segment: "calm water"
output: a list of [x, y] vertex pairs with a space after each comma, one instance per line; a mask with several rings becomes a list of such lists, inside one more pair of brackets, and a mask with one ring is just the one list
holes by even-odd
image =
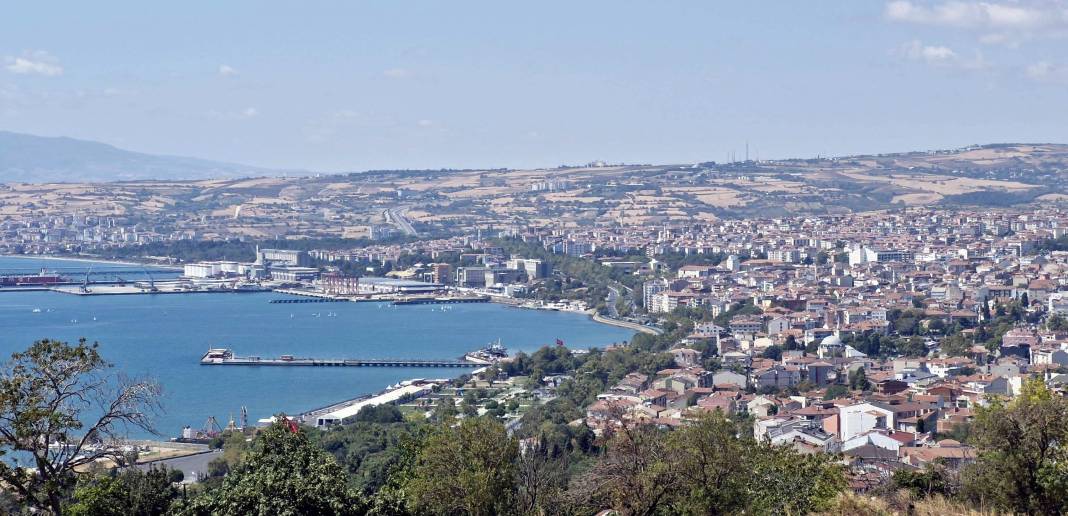
[[[531, 351], [561, 338], [571, 347], [599, 347], [631, 338], [632, 331], [595, 323], [583, 315], [518, 309], [491, 304], [450, 305], [446, 311], [431, 305], [393, 307], [378, 303], [269, 304], [270, 299], [284, 297], [274, 293], [107, 296], [84, 297], [50, 292], [0, 293], [0, 358], [26, 347], [36, 339], [53, 338], [74, 342], [81, 336], [100, 343], [103, 355], [127, 376], [151, 375], [164, 386], [164, 413], [156, 419], [161, 434], [175, 436], [185, 424], [199, 429], [212, 414], [224, 426], [231, 413], [238, 418], [241, 405], [248, 408], [250, 422], [281, 411], [295, 413], [382, 389], [407, 378], [441, 378], [459, 375], [461, 370], [444, 368], [339, 368], [199, 366], [199, 359], [209, 347], [229, 347], [239, 355], [277, 356], [283, 354], [329, 358], [454, 358], [499, 338], [512, 351]], [[0, 269], [35, 266], [38, 260], [0, 257]]]

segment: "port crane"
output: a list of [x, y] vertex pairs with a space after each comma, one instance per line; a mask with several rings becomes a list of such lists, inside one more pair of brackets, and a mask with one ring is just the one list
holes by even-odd
[[157, 292], [158, 290], [154, 283], [154, 279], [151, 274], [146, 267], [142, 266], [142, 269], [147, 277], [148, 277], [150, 289], [151, 292]]
[[216, 437], [222, 433], [222, 429], [214, 416], [209, 416], [205, 424], [205, 428], [202, 430], [202, 434], [207, 437]]
[[87, 269], [83, 283], [81, 287], [81, 292], [90, 292], [89, 288], [88, 288], [90, 280], [90, 275], [93, 268], [93, 264], [90, 264], [89, 268]]

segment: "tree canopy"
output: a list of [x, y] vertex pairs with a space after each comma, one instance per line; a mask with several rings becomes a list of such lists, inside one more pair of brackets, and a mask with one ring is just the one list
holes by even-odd
[[[111, 366], [99, 354], [97, 344], [89, 344], [83, 339], [76, 345], [48, 339], [35, 342], [25, 351], [13, 354], [0, 373], [0, 456], [8, 455], [7, 460], [0, 460], [0, 480], [14, 491], [25, 505], [54, 514], [61, 514], [67, 493], [75, 484], [77, 471], [104, 460], [122, 464], [126, 459], [121, 449], [108, 444], [122, 436], [120, 432], [131, 426], [153, 432], [151, 416], [158, 407], [159, 385], [149, 380], [136, 381], [109, 374]], [[28, 456], [30, 464], [21, 463]]]
[[297, 516], [309, 514], [362, 515], [367, 511], [366, 501], [348, 484], [345, 471], [329, 453], [310, 442], [304, 432], [290, 426], [283, 417], [278, 422], [260, 433], [245, 459], [227, 475], [219, 488], [208, 491], [178, 506], [176, 513], [182, 515], [224, 516], [255, 515]]
[[1023, 392], [1009, 403], [994, 399], [988, 408], [979, 408], [971, 432], [971, 439], [980, 451], [976, 463], [967, 469], [965, 477], [965, 494], [985, 506], [993, 506], [1008, 512], [1024, 514], [1062, 514], [1068, 510], [1068, 417], [1068, 399], [1054, 394], [1038, 378], [1024, 383]]

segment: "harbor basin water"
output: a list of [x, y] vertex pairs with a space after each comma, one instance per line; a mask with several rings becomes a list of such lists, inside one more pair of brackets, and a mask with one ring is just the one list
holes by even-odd
[[[270, 304], [269, 300], [286, 296], [274, 293], [79, 296], [50, 292], [0, 293], [0, 359], [29, 346], [35, 339], [50, 338], [76, 342], [81, 336], [100, 343], [101, 354], [115, 366], [115, 371], [132, 377], [149, 376], [162, 383], [164, 412], [155, 418], [158, 431], [166, 437], [177, 435], [184, 425], [200, 428], [211, 415], [224, 426], [231, 415], [238, 419], [242, 405], [247, 407], [250, 422], [280, 412], [297, 413], [380, 390], [407, 378], [450, 378], [466, 371], [453, 368], [361, 368], [201, 366], [198, 361], [208, 348], [232, 348], [236, 354], [275, 357], [285, 354], [321, 358], [455, 358], [498, 339], [512, 351], [531, 351], [560, 339], [573, 348], [602, 347], [631, 338], [633, 331], [597, 323], [582, 314], [520, 309], [494, 304], [420, 305], [394, 306], [384, 303], [347, 303]], [[0, 269], [36, 267], [40, 260], [0, 257]]]

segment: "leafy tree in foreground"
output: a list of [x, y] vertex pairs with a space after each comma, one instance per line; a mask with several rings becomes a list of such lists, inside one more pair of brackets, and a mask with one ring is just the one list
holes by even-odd
[[746, 455], [750, 466], [746, 475], [748, 493], [747, 502], [749, 507], [744, 514], [809, 514], [828, 507], [837, 495], [845, 489], [846, 483], [841, 469], [832, 462], [832, 457], [825, 454], [802, 454], [787, 446], [778, 446], [767, 443], [760, 443]]
[[994, 506], [1005, 511], [1025, 514], [1062, 514], [1068, 511], [1068, 409], [1068, 399], [1053, 394], [1038, 378], [1025, 384], [1022, 393], [1009, 403], [993, 400], [990, 406], [979, 410], [971, 429], [971, 440], [980, 451], [977, 462], [965, 471], [964, 491], [969, 497], [985, 506]]
[[745, 489], [745, 478], [738, 473], [745, 470], [746, 446], [754, 443], [738, 437], [738, 426], [719, 412], [699, 417], [693, 424], [674, 431], [667, 437], [669, 445], [674, 452], [672, 457], [681, 481], [680, 496], [672, 508], [680, 514], [722, 514], [743, 508]]
[[677, 514], [808, 514], [828, 507], [845, 487], [844, 475], [831, 456], [820, 454], [801, 454], [789, 447], [755, 441], [744, 429], [718, 411], [699, 416], [688, 424], [670, 432], [664, 432], [651, 426], [631, 427], [623, 423], [609, 441], [606, 455], [573, 484], [570, 496], [585, 503], [575, 503], [581, 513], [589, 513], [610, 507], [626, 515]]
[[74, 503], [67, 508], [66, 513], [72, 516], [159, 516], [167, 513], [172, 503], [178, 496], [178, 491], [173, 485], [173, 472], [162, 468], [153, 468], [146, 472], [135, 469], [128, 469], [120, 473], [81, 479], [74, 493]]
[[649, 425], [637, 426], [621, 425], [609, 442], [606, 454], [598, 460], [591, 470], [577, 480], [570, 493], [576, 512], [590, 514], [609, 507], [627, 515], [650, 515], [667, 506], [679, 483], [678, 470], [671, 463], [670, 455], [664, 433]]
[[451, 515], [458, 514], [485, 516], [512, 512], [516, 502], [516, 491], [518, 444], [513, 438], [509, 437], [501, 423], [485, 418], [468, 418], [456, 427], [440, 426], [427, 436], [415, 454], [407, 471], [401, 472], [401, 491], [405, 493], [409, 509], [415, 514]]
[[[0, 481], [17, 494], [23, 504], [45, 513], [62, 514], [64, 501], [76, 481], [76, 472], [107, 458], [121, 465], [126, 459], [118, 447], [93, 446], [120, 438], [120, 433], [131, 426], [153, 432], [150, 416], [158, 407], [159, 385], [150, 381], [132, 381], [107, 374], [111, 366], [98, 353], [96, 344], [87, 344], [83, 338], [76, 346], [53, 340], [40, 340], [23, 352], [15, 353], [0, 371], [0, 456], [17, 453], [0, 461]], [[30, 463], [26, 465], [24, 457], [29, 457]]]
[[240, 516], [249, 515], [293, 516], [312, 514], [351, 515], [364, 514], [367, 509], [365, 501], [348, 485], [345, 471], [330, 454], [310, 442], [302, 432], [289, 426], [282, 417], [279, 422], [264, 430], [256, 440], [251, 451], [236, 469], [228, 474], [219, 488], [207, 492], [186, 503], [180, 504], [175, 513], [183, 515]]

